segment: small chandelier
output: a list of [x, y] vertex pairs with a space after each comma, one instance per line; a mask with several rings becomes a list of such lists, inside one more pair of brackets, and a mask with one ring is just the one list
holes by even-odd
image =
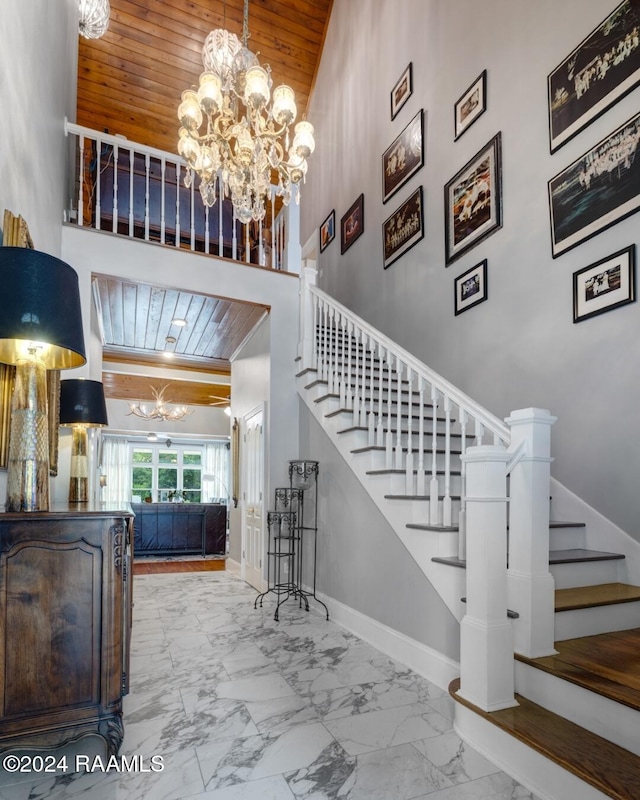
[[110, 12], [109, 0], [79, 0], [79, 32], [82, 37], [89, 39], [97, 39], [104, 35], [108, 27]]
[[175, 421], [179, 421], [192, 412], [186, 405], [171, 405], [171, 400], [165, 400], [164, 395], [167, 385], [158, 390], [150, 386], [155, 402], [155, 406], [149, 408], [144, 404], [138, 403], [130, 403], [130, 411], [128, 415], [134, 415], [140, 418], [148, 420]]
[[[200, 178], [200, 192], [205, 205], [210, 208], [216, 201], [216, 176], [221, 197], [230, 196], [238, 219], [244, 223], [262, 220], [266, 213], [266, 201], [270, 195], [272, 170], [278, 175], [276, 192], [287, 206], [294, 193], [299, 203], [300, 185], [307, 172], [307, 159], [315, 147], [312, 124], [304, 120], [295, 124], [293, 140], [290, 145], [290, 128], [297, 115], [294, 91], [282, 83], [271, 92], [272, 81], [269, 67], [261, 68], [257, 56], [247, 48], [248, 30], [248, 0], [244, 0], [242, 45], [235, 34], [222, 29], [213, 30], [206, 38], [202, 53], [204, 70], [199, 79], [199, 86], [183, 92], [177, 116], [180, 122], [178, 150], [189, 166], [184, 182], [187, 187], [191, 186], [194, 171]], [[200, 132], [203, 121], [207, 126]]]

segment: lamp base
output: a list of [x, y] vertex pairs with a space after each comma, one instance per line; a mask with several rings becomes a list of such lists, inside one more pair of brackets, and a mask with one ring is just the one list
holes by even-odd
[[88, 441], [87, 430], [85, 426], [73, 426], [72, 431], [72, 446], [70, 476], [69, 491], [69, 503], [83, 503], [88, 501], [88, 462], [87, 451]]
[[16, 366], [15, 384], [12, 398], [10, 439], [7, 478], [7, 492], [6, 511], [11, 512], [49, 511], [49, 446], [47, 400], [46, 368], [40, 360], [34, 358], [19, 361]]

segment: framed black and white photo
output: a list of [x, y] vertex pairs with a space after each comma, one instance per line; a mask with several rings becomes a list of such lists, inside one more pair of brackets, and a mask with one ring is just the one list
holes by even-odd
[[574, 273], [573, 278], [573, 321], [576, 323], [634, 301], [635, 297], [635, 246], [632, 245], [620, 251]]
[[335, 237], [335, 210], [332, 210], [320, 227], [320, 252], [324, 251], [328, 245], [332, 242]]
[[364, 231], [364, 195], [361, 194], [341, 219], [341, 254], [344, 254], [354, 242]]
[[445, 260], [447, 266], [459, 257], [502, 226], [501, 187], [501, 133], [499, 133], [476, 154], [444, 187], [445, 212]]
[[391, 108], [391, 119], [393, 120], [403, 106], [409, 98], [413, 92], [412, 73], [412, 63], [409, 63], [396, 83], [391, 92], [390, 98]]
[[383, 204], [388, 201], [424, 164], [423, 110], [421, 109], [384, 153], [382, 159], [383, 181]]
[[558, 256], [640, 209], [640, 160], [639, 156], [640, 132], [640, 113], [625, 123], [549, 181], [548, 187], [553, 258]]
[[640, 3], [636, 0], [623, 0], [598, 27], [594, 29], [548, 77], [548, 96], [550, 147], [552, 153], [560, 147], [636, 86], [640, 81]]
[[486, 259], [465, 272], [454, 280], [454, 313], [457, 315], [482, 302], [487, 299], [487, 261]]
[[463, 94], [455, 104], [454, 109], [454, 140], [457, 140], [481, 115], [486, 109], [486, 90], [487, 72], [485, 69], [481, 74]]
[[423, 219], [423, 194], [422, 185], [382, 224], [383, 246], [383, 262], [385, 270], [389, 266], [423, 238], [424, 234]]

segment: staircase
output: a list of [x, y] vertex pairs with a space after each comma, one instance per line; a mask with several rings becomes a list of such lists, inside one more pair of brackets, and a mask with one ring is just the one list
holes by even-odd
[[[640, 644], [640, 589], [630, 578], [625, 554], [589, 548], [585, 522], [549, 519], [549, 430], [555, 419], [537, 408], [516, 412], [504, 423], [313, 285], [313, 275], [302, 273], [300, 367], [296, 382], [302, 399], [461, 625], [461, 684], [450, 688], [458, 703], [455, 721], [463, 737], [544, 798], [640, 797], [640, 650], [627, 642]], [[567, 736], [562, 753], [555, 753], [550, 729], [559, 732], [559, 749]], [[542, 754], [544, 767], [536, 763], [530, 752]], [[589, 653], [601, 653], [600, 662], [592, 664]], [[528, 756], [517, 755], [517, 747], [525, 747]]]

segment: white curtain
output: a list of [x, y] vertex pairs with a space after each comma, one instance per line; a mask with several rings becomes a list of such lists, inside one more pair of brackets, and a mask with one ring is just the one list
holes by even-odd
[[105, 502], [131, 502], [131, 460], [129, 442], [124, 438], [104, 437], [103, 443], [102, 472], [107, 475], [103, 498]]
[[228, 442], [205, 443], [202, 481], [203, 491], [203, 502], [218, 502], [227, 503], [229, 496], [229, 472], [230, 450]]

